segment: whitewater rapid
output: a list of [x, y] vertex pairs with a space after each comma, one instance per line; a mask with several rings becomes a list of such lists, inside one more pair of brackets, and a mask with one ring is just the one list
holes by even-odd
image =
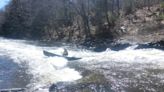
[[[100, 86], [93, 88], [98, 92], [100, 92], [100, 90], [106, 90], [103, 92], [109, 92], [109, 90], [112, 90], [112, 92], [163, 92], [164, 90], [163, 88], [164, 84], [164, 51], [162, 50], [152, 48], [148, 48], [136, 49], [138, 45], [134, 45], [127, 48], [123, 50], [117, 51], [112, 51], [109, 47], [106, 51], [97, 53], [97, 52], [88, 51], [72, 52], [72, 56], [83, 57], [79, 62], [83, 64], [80, 66], [88, 70], [99, 73], [105, 76], [106, 80], [110, 85], [108, 84], [108, 89], [96, 89]], [[107, 86], [107, 85], [103, 85], [106, 86]]]
[[[11, 64], [13, 62], [17, 64], [21, 67], [25, 67], [26, 68], [25, 72], [28, 76], [29, 75], [33, 77], [30, 77], [28, 88], [36, 89], [49, 85], [49, 86], [53, 84], [54, 83], [62, 81], [73, 81], [81, 78], [81, 74], [76, 71], [75, 70], [68, 67], [67, 66], [68, 61], [66, 59], [59, 57], [47, 57], [43, 55], [43, 50], [47, 49], [47, 47], [41, 47], [28, 44], [26, 44], [26, 41], [21, 40], [13, 40], [0, 38], [0, 56], [2, 57], [6, 57], [6, 61], [8, 59], [10, 59]], [[0, 78], [0, 85], [4, 85], [2, 84], [10, 80], [6, 80], [4, 81], [5, 78]], [[0, 77], [3, 77], [8, 75], [3, 75], [2, 73]], [[13, 77], [15, 76], [11, 75], [7, 77]], [[8, 72], [8, 70], [4, 71], [0, 71], [3, 72]], [[8, 64], [10, 63], [7, 63], [6, 67], [8, 67]], [[51, 48], [48, 49], [54, 49], [55, 47]], [[23, 75], [18, 75], [21, 76], [26, 77]], [[0, 62], [4, 62], [5, 61], [0, 61]], [[3, 60], [5, 60], [4, 58]], [[1, 65], [0, 67], [2, 67]], [[10, 70], [12, 70], [11, 68]], [[17, 82], [16, 80], [15, 82]]]
[[[105, 68], [109, 69], [107, 73], [103, 71], [104, 73], [109, 74], [105, 77], [111, 78], [117, 84], [118, 80], [113, 77], [109, 76], [111, 74], [117, 74], [117, 72], [113, 71], [109, 72], [110, 71], [110, 67], [116, 67], [116, 68], [128, 71], [130, 70], [125, 70], [128, 68], [135, 71], [139, 70], [141, 71], [146, 68], [153, 68], [164, 69], [164, 51], [156, 49], [151, 48], [149, 49], [134, 49], [138, 46], [137, 45], [129, 47], [123, 50], [117, 51], [112, 51], [109, 47], [106, 51], [102, 52], [94, 52], [89, 50], [77, 48], [75, 48], [68, 46], [59, 46], [61, 47], [54, 46], [48, 47], [50, 46], [38, 46], [31, 44], [29, 44], [30, 42], [23, 40], [16, 40], [0, 38], [0, 67], [4, 66], [7, 67], [9, 63], [4, 63], [4, 61], [14, 63], [12, 64], [16, 64], [20, 67], [23, 67], [25, 74], [29, 75], [29, 79], [28, 77], [29, 82], [26, 86], [26, 87], [34, 89], [38, 89], [43, 88], [57, 82], [69, 81], [71, 82], [82, 78], [81, 74], [77, 71], [74, 69], [68, 67], [68, 62], [72, 62], [60, 57], [48, 57], [43, 54], [43, 50], [46, 50], [55, 53], [59, 53], [60, 55], [60, 48], [67, 48], [70, 57], [81, 57], [82, 59], [73, 62], [83, 63], [85, 63], [85, 68], [91, 70], [95, 70], [101, 68]], [[7, 72], [8, 71], [4, 69], [4, 71], [0, 71], [0, 77], [6, 77], [5, 73], [1, 73], [3, 72]], [[4, 81], [8, 81], [4, 79], [6, 78], [0, 78], [0, 85], [3, 85]], [[8, 76], [9, 77], [13, 77], [12, 73], [15, 73], [15, 71], [10, 71]], [[48, 92], [48, 89], [46, 89], [42, 92]], [[161, 77], [161, 81], [164, 81], [164, 78], [160, 76]], [[8, 66], [12, 68], [12, 65]], [[138, 76], [137, 72], [135, 76]], [[12, 70], [14, 69], [10, 69], [8, 70]], [[36, 42], [31, 42], [34, 43]], [[7, 64], [6, 66], [4, 65]], [[149, 66], [152, 65], [154, 66]], [[13, 68], [16, 69], [18, 68]], [[24, 75], [19, 75], [22, 76]]]
[[95, 52], [87, 50], [74, 51], [70, 51], [70, 56], [80, 57], [84, 57], [79, 61], [81, 62], [90, 63], [103, 62], [101, 61], [105, 62], [109, 62], [112, 61], [116, 62], [133, 63], [152, 63], [157, 64], [164, 68], [164, 51], [162, 50], [151, 48], [143, 49], [145, 48], [141, 49], [134, 49], [139, 45], [133, 45], [135, 46], [131, 46], [123, 50], [117, 51], [113, 51], [109, 48], [105, 49], [107, 50], [103, 52]]

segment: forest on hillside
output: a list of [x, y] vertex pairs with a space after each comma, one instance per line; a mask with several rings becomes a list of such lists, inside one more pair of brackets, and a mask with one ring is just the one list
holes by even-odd
[[[0, 12], [0, 35], [4, 37], [23, 39], [31, 39], [47, 41], [65, 41], [74, 42], [85, 41], [89, 39], [113, 39], [117, 36], [118, 32], [114, 29], [117, 21], [118, 20], [123, 17], [134, 12], [138, 9], [142, 8], [143, 7], [147, 7], [148, 11], [152, 5], [159, 4], [164, 5], [162, 4], [163, 0], [11, 0], [9, 4], [9, 5], [6, 6], [5, 10]], [[160, 16], [164, 18], [164, 14], [160, 14], [162, 15]]]

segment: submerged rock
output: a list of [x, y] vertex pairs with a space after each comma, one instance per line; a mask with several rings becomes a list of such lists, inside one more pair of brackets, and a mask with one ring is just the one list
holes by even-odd
[[49, 88], [49, 92], [115, 92], [110, 88], [112, 88], [110, 82], [108, 82], [104, 76], [105, 75], [98, 74], [97, 72], [97, 74], [92, 72], [92, 73], [85, 75], [83, 76], [86, 76], [81, 79], [75, 82], [61, 82], [54, 84]]
[[149, 48], [154, 48], [164, 50], [164, 41], [160, 41], [153, 43], [153, 42], [145, 44], [139, 44], [139, 45], [136, 49]]
[[89, 83], [85, 83], [81, 84], [83, 83], [75, 84], [71, 84], [67, 85], [67, 83], [65, 86], [65, 83], [56, 83], [58, 84], [54, 84], [50, 87], [49, 92], [115, 92], [113, 91], [112, 90], [110, 84], [104, 84], [102, 85], [103, 84]]

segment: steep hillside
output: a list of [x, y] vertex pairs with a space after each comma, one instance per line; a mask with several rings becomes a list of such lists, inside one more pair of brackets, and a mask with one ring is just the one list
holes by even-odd
[[149, 42], [156, 42], [162, 40], [164, 40], [164, 8], [161, 3], [161, 5], [155, 5], [151, 7], [148, 10], [148, 7], [145, 7], [141, 9], [139, 9], [135, 12], [126, 16], [127, 17], [123, 17], [118, 20], [116, 26], [115, 25], [115, 30], [117, 31], [120, 36], [118, 36], [118, 39], [123, 41], [132, 42], [142, 43]]

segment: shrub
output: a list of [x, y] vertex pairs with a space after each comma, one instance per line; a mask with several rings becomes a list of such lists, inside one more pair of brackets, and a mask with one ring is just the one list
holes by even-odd
[[164, 20], [164, 13], [159, 15], [159, 19]]
[[164, 9], [164, 0], [162, 3], [161, 1], [160, 7]]

